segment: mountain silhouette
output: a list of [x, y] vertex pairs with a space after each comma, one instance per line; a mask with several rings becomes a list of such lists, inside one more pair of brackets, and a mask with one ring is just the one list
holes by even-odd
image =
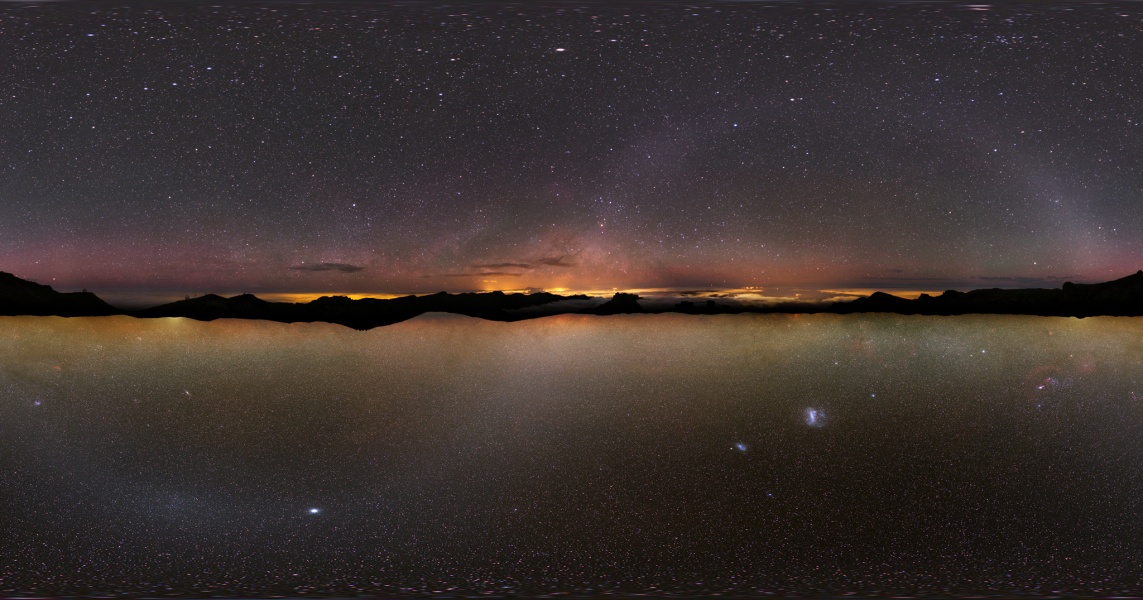
[[1091, 316], [1143, 316], [1143, 270], [1132, 275], [1108, 282], [1093, 284], [1079, 284], [1067, 282], [1059, 289], [1032, 288], [1028, 289], [981, 289], [965, 292], [950, 290], [938, 296], [923, 294], [914, 301], [879, 292], [849, 302], [834, 303], [831, 310], [819, 312], [853, 313], [858, 312], [881, 312], [929, 315], [995, 314], [1086, 317]]
[[329, 322], [361, 330], [392, 324], [429, 312], [444, 312], [500, 321], [515, 321], [557, 314], [576, 313], [600, 315], [675, 312], [694, 314], [767, 313], [890, 313], [912, 315], [1000, 314], [1085, 317], [1090, 316], [1143, 316], [1143, 270], [1115, 281], [1093, 284], [1064, 283], [1059, 289], [981, 289], [965, 292], [950, 290], [936, 296], [925, 294], [912, 300], [881, 292], [850, 301], [826, 303], [800, 302], [761, 306], [707, 302], [703, 306], [687, 300], [669, 307], [643, 307], [635, 294], [620, 292], [598, 306], [584, 306], [589, 295], [562, 296], [545, 292], [532, 294], [494, 292], [450, 294], [445, 292], [420, 296], [412, 295], [390, 299], [352, 299], [342, 296], [324, 296], [308, 303], [269, 302], [248, 294], [227, 298], [212, 294], [135, 311], [117, 310], [89, 292], [63, 293], [0, 271], [0, 315], [106, 316], [124, 314], [140, 318], [181, 317], [209, 321], [223, 318], [267, 320], [281, 322]]
[[169, 317], [183, 317], [206, 321], [224, 318], [259, 319], [283, 322], [330, 322], [361, 330], [387, 325], [406, 320], [427, 312], [447, 312], [492, 320], [511, 321], [542, 316], [535, 314], [516, 314], [512, 311], [573, 299], [588, 299], [587, 295], [563, 296], [547, 293], [526, 294], [495, 292], [450, 294], [443, 292], [422, 296], [407, 296], [384, 300], [370, 298], [355, 300], [342, 296], [324, 296], [308, 303], [282, 303], [268, 302], [248, 294], [225, 299], [213, 294], [131, 312], [133, 316], [144, 318]]
[[107, 304], [93, 293], [87, 292], [61, 293], [48, 286], [25, 280], [5, 272], [0, 272], [0, 315], [69, 316], [103, 316], [119, 314], [124, 312]]

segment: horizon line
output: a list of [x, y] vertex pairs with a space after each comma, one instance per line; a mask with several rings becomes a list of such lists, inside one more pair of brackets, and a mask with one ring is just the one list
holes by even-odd
[[855, 279], [848, 282], [831, 282], [774, 283], [762, 285], [695, 285], [608, 287], [601, 286], [583, 287], [548, 286], [421, 289], [397, 291], [363, 291], [359, 288], [346, 290], [289, 290], [251, 286], [255, 289], [223, 285], [212, 288], [176, 286], [62, 284], [54, 279], [47, 283], [35, 279], [12, 275], [63, 292], [90, 291], [111, 305], [136, 307], [151, 306], [212, 294], [224, 297], [250, 294], [271, 302], [306, 303], [322, 297], [347, 297], [351, 299], [387, 299], [443, 293], [456, 294], [501, 292], [507, 294], [528, 294], [549, 293], [564, 296], [584, 295], [596, 298], [610, 297], [617, 293], [629, 293], [653, 297], [706, 297], [762, 301], [805, 301], [824, 300], [826, 296], [850, 298], [867, 296], [880, 291], [911, 299], [923, 294], [938, 295], [948, 290], [969, 291], [976, 289], [1056, 289], [1067, 283], [1099, 283], [1132, 275], [1127, 273], [1110, 279], [1074, 276], [975, 276], [964, 278], [918, 277], [892, 277]]

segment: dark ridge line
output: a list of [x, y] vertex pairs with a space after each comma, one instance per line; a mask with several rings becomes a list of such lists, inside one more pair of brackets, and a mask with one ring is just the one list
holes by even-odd
[[56, 316], [67, 317], [124, 315], [140, 318], [182, 317], [202, 321], [230, 318], [282, 322], [329, 322], [362, 331], [399, 322], [430, 312], [444, 312], [497, 321], [511, 322], [561, 314], [609, 315], [638, 313], [727, 314], [784, 314], [813, 313], [835, 314], [880, 313], [946, 316], [984, 314], [1072, 317], [1111, 316], [1143, 316], [1143, 270], [1124, 278], [1097, 284], [1064, 283], [1060, 289], [981, 289], [965, 292], [949, 290], [936, 297], [924, 293], [914, 301], [880, 292], [851, 301], [814, 303], [798, 302], [759, 306], [683, 300], [669, 307], [644, 307], [638, 295], [620, 292], [599, 306], [584, 307], [581, 302], [592, 298], [585, 295], [562, 296], [545, 292], [533, 294], [495, 292], [450, 294], [445, 292], [422, 296], [408, 296], [385, 300], [367, 299], [353, 300], [343, 296], [324, 296], [307, 303], [268, 302], [248, 293], [228, 298], [211, 294], [139, 310], [123, 310], [113, 307], [90, 292], [63, 293], [0, 271], [0, 316]]

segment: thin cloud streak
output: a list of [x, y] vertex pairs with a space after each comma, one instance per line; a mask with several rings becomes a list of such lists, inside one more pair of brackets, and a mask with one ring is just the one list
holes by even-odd
[[546, 266], [555, 267], [572, 267], [577, 265], [574, 262], [566, 261], [567, 256], [560, 256], [558, 257], [550, 257], [538, 259], [538, 262]]
[[334, 271], [345, 273], [356, 273], [364, 270], [365, 268], [360, 266], [343, 263], [317, 263], [313, 264], [306, 264], [290, 266], [290, 270], [310, 273]]

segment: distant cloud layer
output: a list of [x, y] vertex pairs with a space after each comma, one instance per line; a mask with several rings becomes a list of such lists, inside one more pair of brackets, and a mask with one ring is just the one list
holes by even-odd
[[470, 270], [466, 272], [457, 272], [428, 274], [422, 275], [423, 278], [442, 277], [521, 277], [527, 272], [543, 267], [556, 267], [563, 268], [577, 266], [565, 255], [559, 256], [543, 257], [527, 262], [505, 262], [472, 264], [465, 267]]
[[489, 270], [518, 269], [525, 270], [533, 270], [537, 268], [536, 264], [551, 267], [570, 267], [575, 266], [575, 263], [570, 261], [567, 256], [554, 256], [535, 259], [534, 263], [530, 262], [508, 262], [485, 264], [478, 264], [470, 265], [470, 268], [477, 269], [482, 271]]
[[292, 270], [312, 273], [317, 272], [337, 271], [343, 273], [356, 273], [364, 270], [364, 267], [343, 263], [324, 263], [320, 263], [296, 265], [288, 268]]
[[570, 267], [575, 266], [575, 263], [568, 260], [566, 256], [561, 256], [557, 257], [539, 258], [538, 262], [546, 266], [557, 267]]
[[482, 272], [470, 273], [453, 273], [429, 274], [423, 275], [422, 278], [445, 277], [487, 277], [491, 276], [502, 277], [519, 277], [523, 274], [515, 272], [491, 271], [480, 271]]
[[1080, 279], [1075, 275], [1067, 276], [1028, 277], [1010, 276], [1006, 277], [996, 276], [979, 276], [974, 279], [989, 283], [996, 283], [1013, 284], [1023, 286], [1049, 285], [1053, 287], [1058, 287], [1063, 282], [1074, 279]]
[[475, 268], [485, 270], [489, 269], [493, 270], [498, 269], [506, 269], [510, 268], [519, 269], [532, 269], [533, 267], [527, 263], [518, 263], [507, 262], [503, 263], [484, 264], [476, 265], [471, 265]]

